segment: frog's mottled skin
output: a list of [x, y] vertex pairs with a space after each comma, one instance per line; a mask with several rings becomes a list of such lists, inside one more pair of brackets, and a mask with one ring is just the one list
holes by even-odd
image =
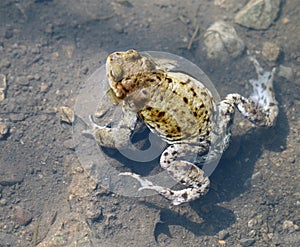
[[227, 148], [230, 137], [230, 130], [236, 107], [245, 117], [258, 126], [273, 126], [278, 112], [278, 108], [273, 91], [273, 80], [275, 69], [271, 72], [264, 72], [255, 59], [251, 58], [258, 74], [258, 80], [252, 80], [253, 94], [249, 99], [237, 94], [230, 94], [222, 101], [216, 104], [209, 90], [200, 82], [190, 76], [180, 72], [172, 72], [160, 65], [153, 59], [139, 53], [135, 50], [129, 50], [125, 52], [115, 52], [108, 56], [106, 64], [108, 81], [116, 97], [122, 102], [123, 116], [117, 127], [112, 128], [99, 126], [94, 123], [94, 135], [99, 145], [108, 147], [125, 148], [136, 125], [138, 117], [142, 119], [148, 127], [170, 145], [161, 155], [160, 165], [176, 180], [187, 187], [181, 190], [174, 190], [156, 185], [136, 174], [127, 172], [120, 175], [130, 175], [141, 183], [141, 189], [147, 189], [154, 190], [172, 201], [176, 205], [196, 199], [207, 193], [210, 184], [209, 179], [197, 165], [205, 160], [212, 159], [223, 152]]

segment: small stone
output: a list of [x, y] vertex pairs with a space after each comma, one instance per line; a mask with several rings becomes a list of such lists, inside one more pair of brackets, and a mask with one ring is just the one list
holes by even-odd
[[23, 113], [15, 113], [17, 114], [12, 114], [9, 116], [9, 120], [12, 122], [18, 122], [23, 121], [26, 117], [27, 116]]
[[35, 74], [33, 77], [34, 80], [39, 81], [41, 80], [41, 75], [39, 74]]
[[281, 20], [282, 23], [285, 24], [289, 23], [290, 21], [287, 17], [283, 17]]
[[13, 34], [13, 29], [10, 27], [6, 29], [5, 32], [4, 37], [5, 39], [9, 39], [12, 38], [14, 33]]
[[113, 27], [115, 31], [119, 33], [123, 33], [124, 31], [123, 27], [118, 23], [115, 23], [115, 25]]
[[0, 61], [0, 68], [6, 68], [6, 69], [10, 67], [11, 66], [11, 62], [5, 58], [2, 58], [4, 59]]
[[27, 225], [31, 222], [33, 217], [32, 217], [31, 213], [26, 210], [23, 209], [19, 206], [18, 205], [15, 209], [14, 213], [13, 218], [17, 224], [18, 223], [19, 225], [23, 225], [23, 226]]
[[9, 126], [5, 123], [1, 123], [0, 121], [0, 140], [2, 139], [7, 135], [9, 131]]
[[218, 244], [221, 246], [224, 246], [226, 243], [226, 241], [222, 240], [218, 240]]
[[89, 72], [89, 68], [86, 66], [84, 66], [81, 71], [83, 71], [81, 72], [85, 75]]
[[7, 86], [6, 79], [6, 75], [2, 74], [0, 74], [0, 101], [2, 101], [6, 98], [5, 97]]
[[15, 184], [20, 183], [24, 180], [23, 179], [24, 174], [20, 174], [16, 173], [7, 175], [8, 174], [2, 174], [4, 173], [0, 172], [0, 185], [6, 186], [10, 186]]
[[58, 52], [53, 52], [51, 55], [53, 60], [57, 60], [59, 57], [60, 56]]
[[5, 91], [0, 89], [0, 101], [3, 101], [5, 98]]
[[276, 44], [269, 42], [265, 42], [263, 45], [262, 53], [263, 57], [269, 61], [271, 61], [275, 62], [278, 58], [280, 53], [280, 49]]
[[259, 30], [267, 29], [272, 23], [276, 18], [278, 14], [280, 6], [280, 0], [250, 0], [244, 8], [239, 12], [237, 14], [235, 17], [235, 22], [243, 26]]
[[287, 220], [286, 219], [283, 223], [283, 226], [282, 226], [284, 230], [289, 230], [291, 232], [299, 230], [299, 226], [293, 223], [293, 221]]
[[243, 247], [247, 247], [251, 246], [255, 243], [255, 239], [253, 238], [244, 238], [240, 240], [240, 242]]
[[74, 139], [68, 139], [64, 141], [63, 144], [65, 147], [71, 150], [75, 150], [75, 144], [73, 140]]
[[3, 206], [7, 205], [7, 200], [3, 198], [1, 198], [0, 201], [0, 205]]
[[39, 47], [35, 47], [31, 49], [31, 53], [36, 55], [41, 53], [40, 50], [40, 48]]
[[240, 55], [243, 51], [245, 47], [244, 43], [238, 36], [234, 28], [234, 27], [223, 21], [217, 21], [212, 25], [208, 28], [204, 34], [204, 43], [207, 50], [207, 54], [208, 58], [215, 59], [225, 60], [230, 57], [236, 57]]
[[62, 49], [64, 53], [67, 58], [72, 59], [74, 53], [75, 47], [72, 45], [64, 45], [63, 44]]
[[50, 86], [50, 85], [44, 82], [43, 81], [40, 85], [40, 92], [43, 93], [47, 92]]
[[288, 67], [281, 65], [280, 64], [279, 69], [278, 76], [282, 77], [290, 81], [292, 81], [294, 77], [294, 72], [292, 68], [290, 67]]
[[219, 240], [223, 240], [227, 238], [229, 235], [228, 231], [224, 230], [221, 230], [218, 234], [218, 236]]
[[51, 34], [54, 32], [54, 28], [52, 24], [48, 24], [45, 30], [46, 33]]
[[95, 204], [93, 201], [89, 201], [91, 202], [86, 203], [85, 207], [85, 216], [89, 219], [93, 221], [98, 221], [98, 223], [100, 219], [103, 219], [103, 215], [102, 208], [99, 204]]
[[29, 81], [27, 77], [23, 76], [20, 76], [16, 78], [16, 83], [20, 85], [25, 86], [29, 85]]
[[74, 118], [74, 113], [72, 109], [68, 107], [64, 106], [63, 106], [61, 107], [60, 108], [60, 119], [61, 121], [66, 123], [71, 124], [74, 122], [75, 116]]

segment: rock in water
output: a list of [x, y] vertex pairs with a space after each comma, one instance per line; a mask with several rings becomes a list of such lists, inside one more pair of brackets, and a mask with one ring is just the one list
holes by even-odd
[[252, 0], [248, 2], [248, 3], [235, 17], [235, 22], [241, 25], [246, 27], [255, 29], [260, 30], [266, 29], [270, 26], [277, 16], [279, 11], [280, 5], [280, 0]]
[[218, 59], [223, 61], [230, 57], [236, 57], [242, 53], [245, 47], [244, 43], [238, 36], [234, 28], [229, 24], [223, 21], [217, 21], [212, 25], [208, 28], [204, 34], [204, 43], [207, 50], [207, 54], [208, 58], [214, 59]]

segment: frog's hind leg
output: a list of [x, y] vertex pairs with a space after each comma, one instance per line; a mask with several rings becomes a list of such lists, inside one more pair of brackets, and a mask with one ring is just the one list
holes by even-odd
[[275, 98], [273, 87], [273, 82], [275, 70], [274, 68], [271, 72], [267, 71], [263, 71], [256, 59], [250, 56], [251, 61], [253, 62], [257, 72], [258, 76], [258, 80], [249, 80], [253, 87], [253, 91], [252, 95], [248, 99], [238, 94], [230, 94], [226, 96], [225, 100], [221, 101], [219, 107], [222, 120], [226, 114], [232, 116], [234, 113], [234, 106], [242, 113], [244, 117], [250, 120], [250, 121], [258, 126], [265, 126], [269, 127], [274, 125], [276, 118], [278, 114], [278, 104]]
[[191, 146], [184, 144], [176, 144], [168, 147], [163, 153], [161, 157], [160, 163], [162, 168], [166, 169], [169, 175], [175, 180], [183, 185], [188, 187], [181, 190], [173, 190], [169, 188], [155, 185], [150, 181], [136, 174], [128, 172], [119, 174], [122, 175], [128, 175], [136, 179], [140, 182], [141, 186], [140, 190], [148, 189], [156, 191], [167, 199], [171, 200], [173, 205], [177, 205], [194, 200], [206, 194], [209, 188], [210, 183], [209, 179], [200, 168], [185, 159], [186, 158], [193, 153], [200, 152], [200, 153], [204, 151], [204, 148], [198, 146], [194, 147], [195, 149], [191, 151]]

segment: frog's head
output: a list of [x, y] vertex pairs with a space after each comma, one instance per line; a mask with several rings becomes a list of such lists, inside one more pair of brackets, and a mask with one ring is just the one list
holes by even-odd
[[107, 76], [110, 86], [118, 98], [123, 99], [130, 92], [135, 88], [138, 83], [136, 79], [138, 74], [151, 71], [155, 69], [155, 63], [149, 58], [140, 54], [138, 51], [132, 49], [124, 52], [115, 52], [109, 55], [106, 62], [106, 68]]

